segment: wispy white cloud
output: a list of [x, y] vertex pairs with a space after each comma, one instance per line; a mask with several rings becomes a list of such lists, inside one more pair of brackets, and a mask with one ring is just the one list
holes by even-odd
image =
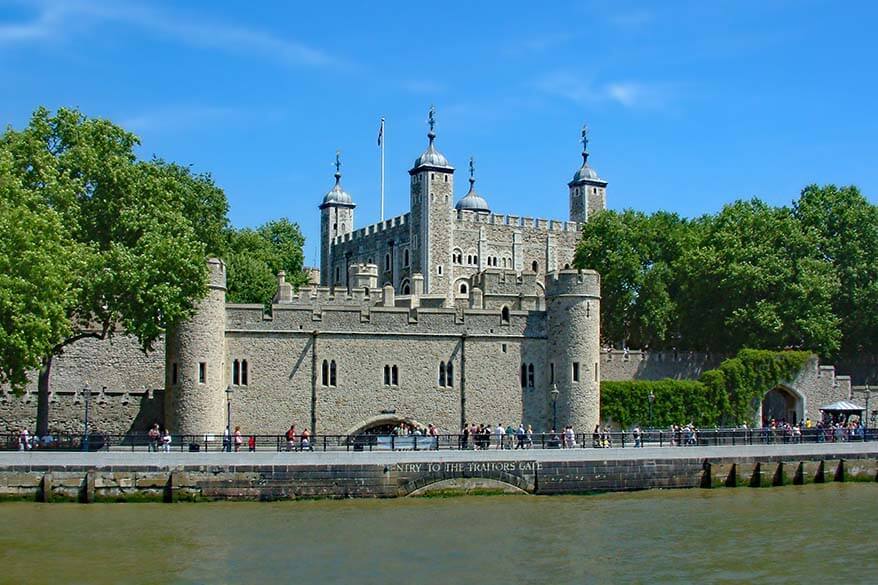
[[657, 109], [666, 105], [673, 96], [673, 91], [669, 84], [648, 83], [632, 81], [596, 82], [588, 77], [562, 71], [549, 74], [537, 80], [536, 87], [545, 93], [566, 99], [581, 105], [591, 105], [602, 102], [612, 102], [628, 108]]
[[124, 24], [139, 28], [150, 34], [157, 35], [188, 46], [237, 53], [257, 54], [292, 65], [317, 66], [341, 65], [340, 61], [326, 52], [293, 39], [278, 36], [263, 30], [200, 19], [188, 19], [182, 15], [159, 11], [148, 5], [124, 2], [100, 3], [88, 0], [70, 0], [62, 2], [49, 1], [36, 4], [36, 13], [30, 21], [0, 24], [0, 43], [26, 42], [51, 39], [61, 39], [79, 32], [81, 28], [71, 24], [96, 25], [109, 23]]

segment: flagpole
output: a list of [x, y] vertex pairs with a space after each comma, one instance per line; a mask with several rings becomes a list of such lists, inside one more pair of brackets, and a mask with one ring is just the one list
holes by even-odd
[[384, 213], [384, 185], [385, 181], [384, 172], [384, 157], [385, 145], [384, 147], [385, 139], [384, 132], [385, 122], [385, 118], [381, 117], [380, 140], [380, 213], [381, 221], [384, 221], [385, 214]]

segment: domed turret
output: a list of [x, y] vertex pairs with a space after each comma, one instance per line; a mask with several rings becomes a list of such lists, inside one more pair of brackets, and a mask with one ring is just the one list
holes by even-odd
[[490, 213], [490, 209], [486, 199], [479, 195], [474, 189], [474, 161], [472, 157], [470, 159], [470, 179], [469, 177], [470, 187], [468, 193], [462, 199], [458, 201], [455, 207], [458, 211], [464, 210], [482, 213]]
[[354, 206], [351, 196], [346, 192], [345, 192], [340, 183], [341, 176], [340, 169], [340, 155], [337, 151], [336, 158], [336, 163], [335, 184], [331, 190], [324, 196], [321, 206], [321, 209], [326, 206], [331, 205], [335, 205]]
[[434, 130], [435, 124], [435, 108], [431, 107], [428, 117], [428, 121], [430, 129], [427, 135], [429, 142], [427, 149], [415, 160], [411, 173], [423, 167], [442, 169], [453, 169], [444, 155], [435, 148], [434, 142], [436, 135]]
[[606, 208], [606, 193], [607, 181], [603, 180], [593, 168], [588, 163], [589, 154], [587, 149], [588, 141], [588, 128], [584, 126], [581, 133], [582, 151], [582, 164], [573, 177], [572, 181], [568, 183], [570, 202], [570, 220], [577, 222], [586, 222], [590, 216]]

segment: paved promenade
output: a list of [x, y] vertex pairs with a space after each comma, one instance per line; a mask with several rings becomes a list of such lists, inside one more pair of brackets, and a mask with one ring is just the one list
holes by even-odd
[[235, 453], [213, 452], [173, 452], [169, 453], [137, 452], [0, 452], [0, 467], [19, 466], [48, 467], [81, 466], [88, 467], [123, 466], [153, 466], [166, 467], [199, 465], [212, 466], [372, 465], [420, 462], [431, 463], [485, 461], [517, 461], [566, 462], [702, 459], [797, 456], [807, 456], [821, 458], [842, 458], [846, 455], [878, 455], [878, 442], [852, 443], [789, 444], [773, 445], [621, 448], [596, 449], [592, 448], [508, 450], [493, 449], [473, 451], [444, 450], [440, 451], [306, 452], [243, 452]]

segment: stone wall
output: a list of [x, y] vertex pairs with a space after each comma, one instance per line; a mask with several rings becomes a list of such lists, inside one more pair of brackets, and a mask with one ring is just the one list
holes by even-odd
[[843, 481], [878, 481], [878, 462], [874, 453], [852, 451], [828, 454], [758, 455], [696, 456], [665, 456], [636, 459], [605, 457], [598, 459], [541, 460], [520, 458], [424, 460], [357, 463], [354, 457], [347, 461], [323, 464], [295, 463], [295, 455], [286, 463], [208, 464], [198, 462], [198, 455], [172, 465], [163, 463], [161, 454], [152, 454], [141, 464], [94, 463], [86, 465], [7, 464], [0, 467], [0, 499], [35, 499], [43, 501], [118, 501], [151, 499], [170, 502], [181, 500], [270, 500], [303, 498], [398, 497], [428, 493], [433, 489], [463, 491], [473, 484], [489, 489], [547, 495], [676, 488], [763, 487]]
[[[163, 420], [162, 396], [164, 384], [164, 339], [157, 340], [155, 352], [143, 353], [135, 338], [124, 335], [118, 335], [106, 340], [84, 338], [65, 348], [64, 352], [53, 360], [50, 383], [49, 428], [56, 431], [82, 432], [84, 412], [83, 388], [88, 384], [92, 390], [90, 405], [91, 428], [96, 431], [115, 434], [144, 431], [154, 422]], [[37, 412], [37, 372], [32, 372], [29, 383], [23, 396], [14, 396], [6, 386], [0, 390], [0, 429], [35, 428]]]
[[683, 351], [645, 351], [635, 350], [631, 351], [611, 350], [603, 349], [601, 353], [601, 368], [602, 380], [610, 381], [639, 380], [658, 380], [667, 378], [678, 379], [698, 379], [704, 371], [717, 367], [728, 356], [721, 354], [711, 354]]

